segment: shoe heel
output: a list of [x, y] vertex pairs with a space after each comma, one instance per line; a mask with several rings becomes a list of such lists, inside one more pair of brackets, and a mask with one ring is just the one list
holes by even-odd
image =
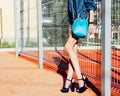
[[90, 87], [90, 82], [87, 77], [86, 79], [85, 77], [84, 82], [86, 83], [87, 87]]
[[75, 90], [76, 83], [74, 82], [72, 83], [71, 84], [71, 91], [74, 92]]

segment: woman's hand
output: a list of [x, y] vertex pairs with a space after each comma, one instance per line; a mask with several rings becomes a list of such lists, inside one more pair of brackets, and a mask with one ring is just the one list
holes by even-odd
[[89, 35], [92, 35], [94, 32], [94, 25], [93, 24], [89, 24], [89, 28], [88, 29]]

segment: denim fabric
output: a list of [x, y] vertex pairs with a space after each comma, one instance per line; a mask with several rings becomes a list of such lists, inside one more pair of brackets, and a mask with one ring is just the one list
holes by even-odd
[[[94, 0], [68, 0], [68, 20], [71, 25], [73, 23], [73, 13], [74, 13], [74, 19], [76, 19], [79, 13], [81, 13], [81, 17], [86, 18], [87, 15], [87, 13], [85, 12], [82, 13], [82, 10], [86, 10], [89, 11], [89, 10], [96, 10], [96, 4], [95, 3]], [[72, 1], [73, 1], [73, 5], [72, 5]], [[73, 6], [73, 7], [72, 7]]]

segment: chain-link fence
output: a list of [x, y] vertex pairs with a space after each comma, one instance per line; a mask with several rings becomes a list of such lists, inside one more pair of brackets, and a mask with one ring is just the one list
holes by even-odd
[[[67, 66], [68, 60], [67, 62], [68, 57], [66, 51], [65, 53], [64, 46], [66, 41], [68, 37], [68, 26], [67, 4], [67, 0], [42, 0], [42, 12], [43, 20], [40, 22], [43, 22], [42, 28], [43, 30], [43, 37], [40, 42], [43, 42], [44, 58], [44, 63], [49, 65], [49, 64], [57, 66], [58, 69], [66, 71], [67, 70]], [[101, 76], [102, 52], [104, 52], [101, 47], [102, 45], [101, 38], [102, 40], [101, 33], [101, 4], [101, 0], [95, 0], [95, 1], [97, 5], [97, 9], [95, 12], [95, 23], [94, 25], [95, 29], [94, 34], [85, 38], [80, 39], [78, 45], [79, 45], [78, 49], [78, 55], [80, 63], [82, 70], [83, 73], [91, 78], [91, 82], [100, 86], [101, 86]], [[27, 56], [31, 56], [37, 58], [38, 58], [38, 42], [39, 37], [38, 32], [38, 4], [37, 0], [16, 0], [17, 4], [17, 12], [16, 10], [17, 16], [17, 27], [19, 46], [19, 54], [23, 54]], [[119, 12], [120, 4], [120, 0], [112, 0], [112, 15], [111, 19], [112, 23], [111, 28], [112, 26], [111, 36], [112, 40], [111, 41], [112, 46], [111, 47], [111, 70], [112, 76], [111, 74], [112, 80], [111, 78], [112, 83], [112, 87], [118, 89], [117, 91], [115, 90], [111, 90], [118, 94], [119, 94], [120, 87], [120, 67], [119, 63], [120, 55], [119, 47], [120, 29], [120, 10]]]
[[37, 0], [32, 1], [28, 0], [16, 0], [17, 4], [16, 2], [17, 8], [17, 27], [19, 46], [19, 53], [24, 54], [30, 55], [31, 56], [38, 57], [38, 53], [35, 51], [38, 50], [38, 32], [37, 17], [38, 16], [37, 13]]

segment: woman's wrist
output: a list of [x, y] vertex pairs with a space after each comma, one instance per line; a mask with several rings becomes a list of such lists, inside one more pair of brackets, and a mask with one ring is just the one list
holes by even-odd
[[89, 24], [94, 24], [94, 22], [89, 22]]

